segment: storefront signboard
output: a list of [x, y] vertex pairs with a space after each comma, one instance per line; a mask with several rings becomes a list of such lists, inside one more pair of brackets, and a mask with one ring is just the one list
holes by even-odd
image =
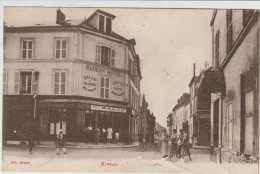
[[91, 105], [91, 110], [103, 111], [114, 112], [126, 113], [126, 108], [121, 108], [111, 107], [105, 106]]

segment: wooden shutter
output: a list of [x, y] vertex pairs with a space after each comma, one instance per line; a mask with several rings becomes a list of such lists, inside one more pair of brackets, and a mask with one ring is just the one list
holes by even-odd
[[66, 73], [65, 72], [61, 72], [61, 78], [60, 76], [61, 80], [60, 90], [60, 94], [65, 94], [66, 88]]
[[36, 74], [36, 72], [33, 72], [32, 79], [32, 94], [37, 93], [38, 89], [37, 79]]
[[105, 81], [103, 77], [101, 77], [100, 91], [100, 97], [103, 98], [104, 98], [104, 93], [105, 89], [104, 88], [105, 84], [104, 80]]
[[19, 93], [19, 89], [20, 77], [20, 73], [18, 70], [16, 73], [15, 71], [14, 80], [14, 94], [18, 95]]
[[99, 63], [100, 65], [101, 61], [101, 47], [102, 46], [98, 45], [96, 47], [96, 63]]
[[105, 98], [109, 98], [109, 78], [106, 78], [105, 89]]
[[115, 66], [115, 49], [112, 49], [111, 54], [111, 63], [110, 61], [111, 65], [111, 66]]
[[59, 94], [59, 85], [60, 73], [59, 72], [55, 72], [54, 77], [54, 94]]
[[7, 94], [8, 88], [7, 83], [8, 85], [8, 72], [7, 71], [3, 71], [3, 94]]

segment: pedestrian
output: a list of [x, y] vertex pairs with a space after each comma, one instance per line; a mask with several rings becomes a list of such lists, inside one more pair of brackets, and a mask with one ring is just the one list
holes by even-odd
[[163, 137], [162, 141], [161, 154], [161, 155], [164, 159], [165, 158], [168, 156], [168, 144], [169, 136], [166, 129], [164, 129], [164, 131], [162, 135], [162, 139]]
[[95, 134], [95, 144], [98, 144], [99, 143], [100, 129], [97, 125], [96, 123]]
[[177, 143], [178, 137], [176, 128], [175, 130], [174, 128], [173, 133], [170, 139], [171, 141], [171, 148], [169, 156], [170, 160], [174, 155], [178, 156], [176, 155], [178, 146]]
[[83, 141], [86, 143], [88, 138], [88, 128], [86, 126], [84, 129]]
[[159, 133], [155, 132], [154, 139], [154, 148], [156, 149], [158, 146], [158, 140], [159, 136], [158, 138], [158, 134]]
[[119, 141], [119, 133], [118, 130], [115, 134], [115, 141], [117, 145]]
[[113, 129], [109, 126], [109, 128], [107, 130], [107, 139], [108, 143], [111, 143], [113, 133]]
[[185, 151], [186, 151], [188, 156], [190, 160], [191, 162], [192, 160], [190, 156], [190, 152], [189, 148], [190, 148], [189, 138], [186, 130], [184, 130], [183, 133], [183, 147]]
[[32, 149], [34, 145], [34, 135], [32, 131], [29, 136], [28, 144], [29, 146], [29, 153], [32, 154]]
[[139, 131], [138, 136], [139, 145], [141, 145], [138, 147], [142, 148], [143, 146], [143, 139], [144, 137], [142, 131]]
[[64, 130], [60, 129], [58, 134], [57, 135], [57, 140], [56, 147], [57, 155], [60, 155], [59, 150], [59, 148], [62, 148], [63, 149], [63, 153], [66, 154], [68, 154], [66, 152], [64, 140], [63, 131]]
[[102, 140], [104, 144], [106, 144], [107, 132], [105, 128], [102, 128]]
[[148, 140], [150, 140], [149, 137], [149, 133], [150, 132], [146, 131], [145, 138], [145, 145], [147, 149], [148, 146], [150, 141]]
[[94, 139], [93, 132], [93, 128], [91, 122], [90, 125], [88, 127], [88, 132], [87, 130], [88, 134], [88, 142], [94, 142], [94, 141], [93, 137]]

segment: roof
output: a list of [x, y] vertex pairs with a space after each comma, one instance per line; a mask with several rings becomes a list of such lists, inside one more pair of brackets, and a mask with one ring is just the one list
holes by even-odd
[[69, 30], [71, 26], [72, 27], [78, 27], [84, 29], [90, 30], [98, 33], [107, 35], [112, 37], [123, 41], [129, 43], [133, 42], [132, 39], [130, 40], [114, 32], [113, 32], [110, 34], [106, 34], [90, 26], [87, 21], [96, 12], [101, 13], [108, 16], [112, 18], [115, 18], [115, 16], [113, 15], [100, 10], [96, 10], [88, 19], [77, 19], [65, 20], [65, 23], [61, 24], [56, 24], [56, 20], [50, 20], [46, 21], [34, 22], [18, 24], [10, 24], [4, 23], [5, 28], [8, 29], [13, 28], [17, 31], [20, 29], [30, 28], [34, 29], [41, 28], [41, 31], [46, 28], [49, 27], [65, 28]]

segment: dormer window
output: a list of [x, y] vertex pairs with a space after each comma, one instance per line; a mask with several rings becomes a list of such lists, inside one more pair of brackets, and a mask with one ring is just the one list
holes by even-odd
[[104, 32], [108, 34], [111, 34], [112, 30], [111, 27], [112, 29], [112, 19], [106, 16], [99, 14], [98, 17], [99, 15], [98, 22], [99, 20], [98, 30], [102, 32]]

